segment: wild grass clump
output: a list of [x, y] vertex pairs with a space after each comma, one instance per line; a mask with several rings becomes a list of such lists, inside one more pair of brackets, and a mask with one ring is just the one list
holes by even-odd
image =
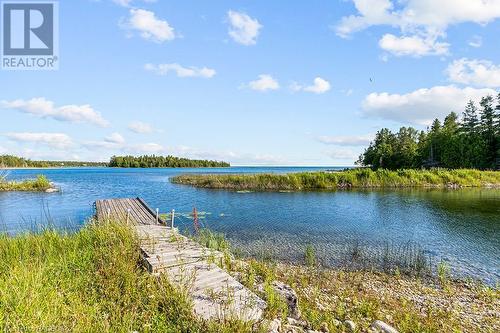
[[5, 174], [0, 174], [0, 191], [44, 191], [52, 187], [47, 177], [43, 175], [39, 175], [34, 179], [28, 179], [20, 181], [7, 181], [7, 174], [3, 173]]
[[242, 323], [201, 323], [194, 318], [188, 298], [178, 288], [174, 288], [164, 276], [154, 277], [139, 266], [140, 255], [138, 241], [133, 231], [123, 225], [112, 223], [97, 224], [89, 224], [78, 232], [71, 234], [48, 230], [35, 234], [26, 234], [12, 238], [5, 235], [0, 236], [0, 331], [13, 332], [207, 332], [233, 332], [235, 327], [240, 327]]
[[469, 187], [500, 187], [500, 171], [483, 171], [468, 169], [460, 169], [456, 170], [440, 169], [423, 170], [405, 169], [396, 171], [381, 169], [375, 171], [365, 168], [359, 168], [344, 171], [326, 172], [311, 172], [284, 174], [209, 174], [203, 175], [195, 174], [183, 175], [171, 178], [172, 183], [190, 185], [197, 187], [220, 189], [268, 191], [291, 190], [332, 190], [350, 188], [391, 188], [414, 187], [439, 187], [446, 188]]

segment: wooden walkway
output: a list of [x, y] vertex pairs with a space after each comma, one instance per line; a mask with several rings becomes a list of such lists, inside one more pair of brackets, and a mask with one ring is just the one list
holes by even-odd
[[233, 318], [247, 321], [261, 319], [266, 303], [222, 269], [214, 263], [223, 261], [223, 253], [206, 248], [178, 233], [177, 229], [166, 226], [164, 221], [156, 217], [156, 212], [149, 208], [143, 200], [137, 199], [119, 199], [99, 200], [95, 203], [97, 219], [101, 221], [111, 220], [116, 221], [128, 221], [135, 229], [139, 237], [144, 265], [153, 274], [166, 274], [171, 282], [188, 292], [193, 301], [193, 306], [195, 314], [204, 319], [226, 319]]

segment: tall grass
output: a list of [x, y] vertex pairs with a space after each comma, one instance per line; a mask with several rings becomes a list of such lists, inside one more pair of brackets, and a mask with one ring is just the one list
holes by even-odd
[[447, 170], [443, 169], [421, 170], [400, 170], [394, 171], [381, 169], [374, 171], [370, 169], [353, 169], [339, 172], [312, 172], [281, 174], [215, 174], [199, 175], [189, 174], [171, 178], [172, 183], [189, 185], [204, 188], [243, 190], [255, 190], [259, 191], [272, 190], [331, 190], [347, 188], [388, 188], [411, 187], [496, 187], [500, 187], [500, 171], [483, 171], [468, 169]]
[[44, 191], [52, 187], [47, 177], [43, 175], [39, 175], [34, 179], [28, 179], [20, 181], [7, 181], [7, 173], [0, 173], [0, 191]]
[[15, 332], [217, 332], [233, 332], [241, 328], [241, 323], [200, 323], [192, 316], [191, 305], [186, 296], [177, 288], [172, 287], [164, 277], [155, 277], [142, 270], [139, 264], [140, 255], [137, 240], [133, 232], [125, 226], [112, 223], [90, 224], [74, 234], [69, 234], [48, 230], [38, 234], [29, 233], [13, 238], [4, 235], [0, 236], [0, 331]]

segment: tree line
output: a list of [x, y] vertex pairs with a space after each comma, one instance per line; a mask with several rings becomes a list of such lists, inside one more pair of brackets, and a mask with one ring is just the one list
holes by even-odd
[[228, 167], [231, 165], [227, 162], [208, 160], [194, 160], [185, 158], [181, 158], [168, 155], [168, 156], [145, 155], [143, 156], [113, 156], [110, 161], [109, 167], [138, 168], [157, 168], [168, 167], [172, 168], [189, 167]]
[[107, 166], [107, 162], [90, 162], [68, 161], [36, 161], [12, 155], [0, 155], [0, 168], [37, 168], [60, 167], [98, 167]]
[[381, 168], [390, 169], [443, 167], [444, 168], [451, 168], [500, 169], [500, 92], [497, 97], [490, 96], [482, 97], [478, 107], [471, 99], [466, 106], [460, 118], [455, 112], [451, 112], [442, 123], [439, 119], [435, 119], [430, 127], [425, 131], [419, 131], [412, 127], [401, 127], [396, 134], [386, 128], [380, 129], [369, 146], [360, 157], [357, 163], [364, 166], [369, 166], [375, 169]]

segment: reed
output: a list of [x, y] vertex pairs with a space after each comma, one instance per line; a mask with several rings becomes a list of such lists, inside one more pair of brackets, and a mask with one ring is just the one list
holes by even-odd
[[34, 179], [29, 179], [18, 181], [11, 181], [7, 180], [7, 173], [3, 172], [5, 173], [0, 173], [0, 191], [45, 191], [51, 188], [51, 184], [47, 177], [43, 175], [39, 175]]
[[407, 169], [394, 171], [381, 169], [375, 171], [363, 168], [334, 172], [312, 172], [280, 174], [187, 174], [171, 178], [171, 182], [176, 184], [189, 185], [202, 188], [265, 191], [284, 191], [332, 190], [354, 188], [395, 188], [418, 187], [457, 188], [464, 187], [500, 187], [500, 171], [483, 171], [471, 169], [462, 169], [452, 170], [442, 169], [420, 170]]

